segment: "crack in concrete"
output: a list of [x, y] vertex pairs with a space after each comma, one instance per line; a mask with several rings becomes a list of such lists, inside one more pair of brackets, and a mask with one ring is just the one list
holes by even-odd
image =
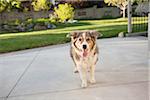
[[21, 80], [29, 68], [35, 60], [40, 52], [42, 50], [37, 51], [37, 52], [31, 61], [27, 66], [24, 71], [18, 79], [17, 81], [10, 91], [6, 97], [6, 100], [7, 100], [7, 99], [15, 88]]

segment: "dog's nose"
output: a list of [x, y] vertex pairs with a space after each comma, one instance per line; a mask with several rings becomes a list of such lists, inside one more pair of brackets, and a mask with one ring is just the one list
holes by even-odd
[[83, 45], [83, 49], [86, 49], [88, 47], [85, 45]]

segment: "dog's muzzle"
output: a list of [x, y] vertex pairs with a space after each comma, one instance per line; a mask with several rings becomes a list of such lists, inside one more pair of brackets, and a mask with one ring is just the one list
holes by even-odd
[[83, 47], [83, 57], [86, 57], [88, 54], [87, 50], [85, 49], [87, 49], [87, 45], [84, 44]]
[[84, 51], [87, 47], [87, 45], [83, 45], [83, 46]]

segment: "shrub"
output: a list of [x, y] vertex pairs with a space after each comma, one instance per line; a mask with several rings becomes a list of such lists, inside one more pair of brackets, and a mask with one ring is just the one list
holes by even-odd
[[73, 20], [74, 16], [74, 8], [70, 5], [72, 4], [68, 4], [67, 3], [63, 4], [59, 4], [57, 9], [55, 6], [54, 11], [55, 9], [55, 13], [60, 21], [63, 22], [70, 20]]
[[17, 19], [14, 21], [14, 25], [18, 25], [21, 24], [21, 20]]
[[25, 7], [24, 6], [23, 12], [25, 13], [29, 11], [29, 8]]
[[9, 11], [14, 8], [19, 9], [20, 8], [20, 4], [21, 4], [20, 0], [0, 0], [0, 12], [2, 12], [6, 10]]
[[56, 14], [49, 14], [49, 20], [51, 23], [55, 23], [58, 22], [59, 19], [58, 18]]
[[49, 2], [46, 0], [33, 0], [32, 4], [35, 11], [45, 10], [49, 10], [50, 9], [49, 5], [50, 7], [50, 2]]

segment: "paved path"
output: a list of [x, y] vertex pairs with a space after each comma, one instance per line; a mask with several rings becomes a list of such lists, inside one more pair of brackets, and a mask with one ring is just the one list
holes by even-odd
[[100, 49], [99, 61], [96, 68], [96, 78], [97, 82], [95, 85], [91, 85], [85, 89], [80, 88], [80, 82], [78, 74], [73, 74], [73, 63], [70, 57], [69, 52], [69, 44], [66, 44], [41, 48], [22, 51], [5, 54], [0, 54], [0, 100], [148, 100], [148, 82], [149, 84], [148, 75], [148, 59], [147, 55], [148, 53], [148, 49], [147, 38], [143, 37], [130, 37], [128, 38], [118, 38], [104, 39], [98, 40], [98, 44]]

